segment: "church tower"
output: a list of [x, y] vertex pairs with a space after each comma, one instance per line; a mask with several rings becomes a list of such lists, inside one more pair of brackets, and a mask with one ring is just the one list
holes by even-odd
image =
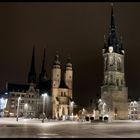
[[61, 70], [60, 66], [59, 55], [56, 55], [54, 61], [52, 71], [52, 87], [54, 88], [58, 88], [60, 84], [61, 76]]
[[52, 69], [52, 77], [51, 75], [52, 79], [52, 118], [55, 118], [57, 116], [58, 112], [58, 105], [59, 107], [58, 103], [59, 104], [57, 100], [58, 95], [59, 93], [59, 89], [61, 78], [61, 70], [59, 58], [58, 54], [56, 54], [55, 57]]
[[33, 47], [32, 60], [31, 61], [30, 72], [28, 74], [28, 83], [36, 83], [36, 78], [35, 65], [35, 47]]
[[72, 67], [71, 58], [69, 57], [68, 56], [67, 61], [65, 67], [65, 72], [64, 76], [65, 82], [66, 84], [69, 89], [69, 95], [71, 99], [72, 97], [72, 91], [73, 77], [73, 72]]
[[103, 84], [101, 88], [101, 99], [105, 104], [104, 110], [104, 114], [103, 115], [107, 114], [111, 114], [109, 116], [113, 119], [128, 119], [128, 90], [125, 84], [124, 62], [124, 54], [125, 56], [124, 50], [122, 45], [122, 41], [119, 40], [121, 39], [118, 39], [115, 23], [114, 15], [113, 10], [113, 6], [112, 4], [111, 11], [111, 24], [107, 42], [105, 37], [104, 40], [104, 47], [102, 51], [103, 55], [104, 65], [104, 77]]

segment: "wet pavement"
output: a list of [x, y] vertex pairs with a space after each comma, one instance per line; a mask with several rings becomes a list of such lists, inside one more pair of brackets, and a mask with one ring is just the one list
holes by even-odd
[[140, 121], [124, 121], [104, 122], [92, 122], [94, 123], [86, 122], [64, 121], [58, 121], [60, 122], [54, 121], [46, 121], [46, 119], [44, 123], [41, 123], [41, 120], [31, 120], [29, 119], [27, 120], [19, 119], [18, 123], [14, 118], [10, 119], [4, 119], [0, 118], [0, 138], [140, 138]]

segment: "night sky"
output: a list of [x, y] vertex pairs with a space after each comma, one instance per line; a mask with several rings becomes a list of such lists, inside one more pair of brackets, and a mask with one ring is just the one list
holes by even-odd
[[[48, 78], [50, 78], [52, 65], [56, 51], [59, 54], [61, 63], [61, 68], [64, 69], [67, 56], [70, 55], [72, 60], [74, 76], [73, 89], [73, 96], [76, 104], [89, 104], [89, 100], [100, 94], [100, 86], [102, 85], [103, 77], [103, 67], [102, 50], [104, 43], [104, 34], [107, 35], [109, 31], [110, 23], [111, 7], [109, 2], [91, 2], [75, 3], [69, 2], [63, 3], [59, 2], [57, 3], [53, 2], [51, 3], [47, 2], [41, 3], [38, 2], [34, 3], [11, 3], [0, 3], [0, 75], [0, 88], [4, 90], [6, 81], [13, 83], [27, 83], [27, 78], [30, 67], [33, 45], [35, 45], [35, 50], [36, 72], [38, 77], [41, 69], [43, 53], [43, 49], [46, 48], [46, 53], [47, 57], [46, 61], [47, 65], [46, 67]], [[114, 7], [115, 21], [117, 26], [118, 32], [123, 38], [123, 46], [125, 50], [125, 74], [126, 84], [128, 87], [128, 93], [130, 97], [134, 99], [140, 97], [140, 25], [140, 3], [119, 3], [115, 2]]]

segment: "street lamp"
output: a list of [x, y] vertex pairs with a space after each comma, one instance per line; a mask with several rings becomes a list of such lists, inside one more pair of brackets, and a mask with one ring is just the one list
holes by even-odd
[[105, 107], [106, 103], [103, 103], [103, 115], [105, 112]]
[[73, 119], [73, 113], [74, 105], [74, 101], [71, 101], [70, 105], [71, 107], [71, 111], [72, 121]]
[[84, 118], [86, 114], [86, 111], [83, 107], [82, 112], [82, 121], [84, 121]]
[[16, 121], [18, 121], [19, 108], [19, 104], [21, 99], [21, 97], [18, 97], [18, 101], [17, 110], [17, 114]]
[[71, 104], [71, 111], [72, 109], [71, 116], [73, 113], [74, 105], [74, 101], [72, 101]]
[[25, 113], [25, 117], [27, 117], [28, 104], [26, 104], [28, 103], [24, 104]]
[[45, 110], [44, 112], [45, 108], [45, 98], [47, 97], [47, 93], [43, 93], [45, 94], [42, 94], [43, 100], [43, 116], [42, 123], [44, 123], [45, 115]]

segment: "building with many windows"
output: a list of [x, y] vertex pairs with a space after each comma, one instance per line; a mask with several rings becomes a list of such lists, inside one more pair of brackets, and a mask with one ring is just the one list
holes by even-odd
[[[72, 86], [73, 74], [72, 65], [70, 61], [70, 57], [68, 57], [65, 67], [64, 73], [64, 77], [61, 73], [61, 66], [58, 55], [55, 56], [54, 62], [52, 68], [51, 79], [48, 78], [46, 72], [46, 63], [45, 48], [43, 58], [41, 71], [38, 78], [37, 78], [35, 70], [35, 48], [33, 48], [33, 51], [31, 63], [30, 70], [28, 74], [28, 83], [26, 84], [19, 84], [7, 83], [7, 90], [9, 94], [6, 108], [8, 111], [7, 116], [16, 116], [17, 114], [17, 110], [19, 111], [18, 114], [19, 116], [30, 117], [39, 117], [44, 113], [47, 118], [57, 118], [57, 119], [63, 116], [69, 116], [71, 112], [72, 92]], [[45, 92], [48, 96], [42, 96]], [[20, 100], [18, 100], [19, 98], [20, 96]]]
[[130, 119], [135, 120], [140, 119], [140, 99], [137, 101], [133, 101], [130, 99], [128, 103], [128, 119]]

